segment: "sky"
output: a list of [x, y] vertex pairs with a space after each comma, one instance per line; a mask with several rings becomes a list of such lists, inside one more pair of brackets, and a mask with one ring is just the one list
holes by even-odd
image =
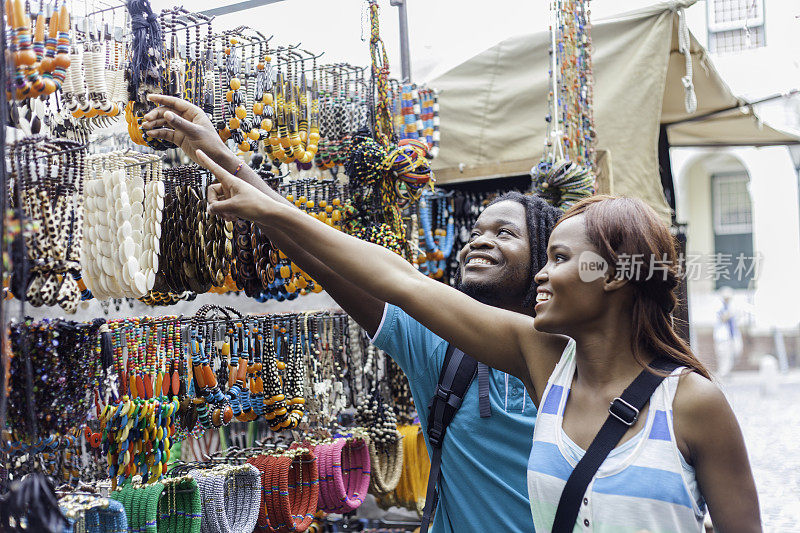
[[[548, 30], [548, 2], [544, 0], [407, 0], [412, 73], [414, 81], [424, 81], [444, 72], [504, 39], [516, 35]], [[342, 61], [364, 65], [369, 64], [369, 20], [365, 0], [284, 0], [273, 4], [219, 17], [214, 22], [215, 31], [247, 25], [274, 37], [273, 42], [285, 44], [302, 42], [304, 48], [312, 52], [326, 51], [321, 61], [335, 62]], [[400, 78], [400, 66], [398, 9], [391, 6], [389, 0], [379, 0], [380, 30], [390, 61], [392, 75]], [[651, 0], [596, 0], [591, 2], [592, 16], [597, 19], [656, 3]], [[185, 6], [195, 12], [237, 2], [220, 3], [209, 0], [195, 0]], [[150, 0], [155, 12], [177, 5], [175, 0]]]

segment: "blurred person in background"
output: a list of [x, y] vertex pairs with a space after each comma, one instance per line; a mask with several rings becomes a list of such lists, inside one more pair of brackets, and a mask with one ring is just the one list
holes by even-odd
[[733, 290], [726, 286], [719, 291], [721, 306], [717, 312], [717, 316], [713, 334], [715, 350], [717, 361], [717, 376], [726, 377], [731, 371], [736, 361], [741, 355], [743, 347], [742, 338], [737, 310], [733, 302]]

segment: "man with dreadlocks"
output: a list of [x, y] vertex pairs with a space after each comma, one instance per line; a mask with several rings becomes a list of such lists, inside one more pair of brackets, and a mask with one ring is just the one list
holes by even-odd
[[[433, 525], [433, 532], [500, 531], [532, 531], [533, 527], [526, 485], [526, 473], [536, 409], [520, 380], [499, 370], [489, 370], [488, 397], [491, 416], [481, 417], [479, 410], [478, 380], [473, 380], [443, 439], [439, 501]], [[532, 316], [537, 291], [533, 276], [546, 262], [546, 248], [549, 235], [561, 212], [539, 198], [518, 193], [507, 193], [490, 204], [478, 218], [468, 242], [459, 253], [460, 266], [456, 276], [459, 290], [486, 304]], [[395, 360], [408, 378], [415, 405], [424, 410], [420, 417], [430, 453], [425, 410], [435, 394], [448, 343], [417, 322], [399, 308], [376, 299], [320, 262], [283, 234], [270, 230], [268, 234], [273, 243], [323, 286], [333, 299], [370, 334], [372, 342]], [[267, 186], [224, 145], [203, 112], [187, 102], [167, 96], [151, 95], [151, 100], [162, 106], [149, 113], [143, 126], [151, 137], [172, 142], [181, 147], [188, 156], [197, 161], [196, 150], [201, 149], [230, 173], [239, 169], [237, 176], [276, 199], [284, 200]]]

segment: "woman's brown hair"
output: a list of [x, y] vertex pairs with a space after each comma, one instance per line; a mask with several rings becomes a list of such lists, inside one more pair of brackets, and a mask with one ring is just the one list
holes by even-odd
[[673, 329], [671, 313], [678, 300], [674, 290], [680, 277], [674, 238], [667, 227], [652, 208], [639, 199], [604, 195], [597, 195], [585, 199], [572, 206], [558, 222], [583, 214], [588, 239], [614, 271], [609, 274], [620, 276], [628, 280], [635, 291], [633, 306], [632, 352], [635, 358], [643, 367], [647, 366], [641, 356], [642, 351], [648, 351], [665, 357], [710, 379], [708, 371], [692, 352], [688, 344]]

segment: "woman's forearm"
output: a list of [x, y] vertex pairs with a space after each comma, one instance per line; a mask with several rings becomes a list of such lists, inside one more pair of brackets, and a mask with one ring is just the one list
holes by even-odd
[[530, 382], [528, 368], [523, 355], [521, 337], [527, 337], [533, 329], [531, 317], [485, 305], [448, 286], [423, 275], [399, 255], [382, 247], [345, 234], [284, 204], [269, 203], [258, 217], [257, 223], [283, 233], [345, 280], [356, 285], [375, 298], [398, 306], [429, 329], [482, 362]]
[[343, 233], [286, 203], [260, 192], [252, 185], [234, 177], [199, 150], [197, 159], [215, 174], [220, 183], [211, 186], [209, 212], [227, 217], [241, 217], [271, 230], [282, 233], [346, 281], [355, 285], [378, 300], [395, 304], [432, 331], [480, 361], [529, 381], [529, 375], [523, 349], [528, 343], [533, 327], [531, 317], [485, 305], [446, 285], [425, 276], [398, 255], [384, 248]]
[[269, 214], [260, 218], [256, 223], [266, 227], [268, 234], [271, 230], [280, 232], [290, 239], [301, 244], [306, 251], [347, 280], [354, 281], [368, 293], [376, 298], [401, 306], [406, 302], [408, 294], [407, 283], [412, 279], [423, 276], [400, 256], [382, 247], [350, 236], [306, 215], [287, 203], [280, 202]]

